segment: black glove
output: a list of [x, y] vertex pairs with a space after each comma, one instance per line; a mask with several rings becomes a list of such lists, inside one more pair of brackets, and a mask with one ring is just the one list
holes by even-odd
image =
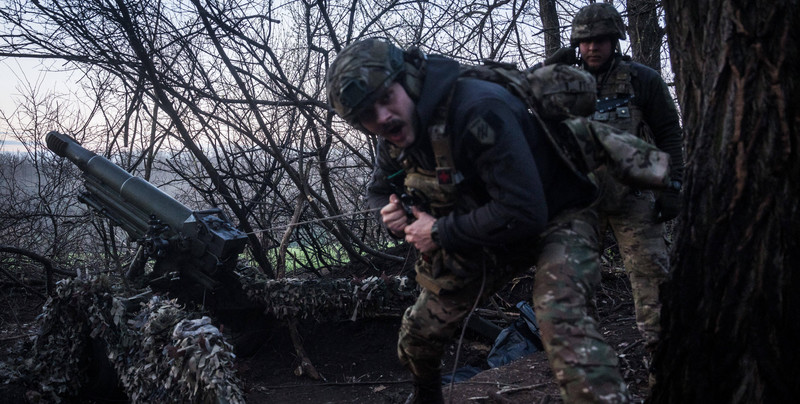
[[576, 53], [575, 48], [571, 47], [562, 47], [555, 52], [543, 62], [545, 66], [549, 65], [558, 64], [574, 65], [578, 63], [578, 59]]
[[680, 191], [673, 189], [667, 189], [669, 190], [662, 191], [660, 196], [655, 200], [654, 218], [655, 222], [659, 223], [671, 220], [677, 217], [680, 212], [681, 202]]

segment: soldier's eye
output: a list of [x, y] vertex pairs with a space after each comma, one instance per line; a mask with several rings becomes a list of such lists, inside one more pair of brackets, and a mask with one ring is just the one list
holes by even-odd
[[383, 92], [384, 93], [379, 96], [378, 101], [379, 103], [384, 105], [389, 104], [392, 98], [393, 94], [393, 90], [390, 88]]
[[375, 120], [376, 116], [375, 109], [372, 107], [367, 107], [362, 110], [357, 116], [358, 121], [363, 125], [365, 123], [369, 123]]

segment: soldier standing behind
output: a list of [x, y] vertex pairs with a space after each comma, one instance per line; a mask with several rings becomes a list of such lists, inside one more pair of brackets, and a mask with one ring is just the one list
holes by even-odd
[[[659, 297], [659, 287], [668, 278], [669, 260], [665, 238], [666, 228], [663, 223], [678, 216], [680, 204], [679, 191], [684, 165], [682, 153], [682, 132], [676, 107], [661, 76], [654, 70], [622, 55], [619, 40], [627, 38], [621, 15], [610, 3], [594, 3], [581, 8], [573, 19], [570, 41], [571, 48], [561, 49], [545, 63], [576, 63], [595, 76], [598, 90], [597, 110], [593, 119], [627, 131], [653, 144], [670, 155], [671, 177], [679, 185], [674, 189], [663, 191], [658, 194], [648, 190], [634, 189], [621, 184], [606, 174], [601, 182], [604, 186], [600, 211], [601, 235], [605, 234], [605, 229], [610, 226], [616, 238], [633, 289], [637, 326], [644, 338], [646, 350], [652, 353], [659, 340], [661, 303]], [[579, 49], [579, 59], [575, 61], [574, 47]]]
[[[459, 64], [454, 60], [413, 50], [404, 51], [382, 40], [366, 39], [350, 45], [341, 51], [327, 73], [328, 101], [342, 119], [362, 131], [377, 137], [378, 154], [368, 193], [369, 206], [380, 208], [380, 218], [389, 233], [414, 245], [421, 252], [415, 268], [422, 289], [416, 303], [405, 311], [399, 335], [398, 357], [414, 376], [414, 391], [409, 403], [442, 403], [441, 374], [443, 351], [473, 307], [538, 260], [533, 298], [549, 360], [567, 402], [626, 402], [630, 400], [613, 348], [604, 341], [593, 318], [587, 314], [588, 304], [600, 277], [596, 211], [590, 206], [596, 198], [596, 188], [585, 177], [570, 170], [546, 138], [541, 125], [531, 117], [525, 104], [498, 84], [476, 79], [459, 78]], [[410, 218], [401, 203], [402, 193], [412, 194], [420, 205], [412, 207]]]

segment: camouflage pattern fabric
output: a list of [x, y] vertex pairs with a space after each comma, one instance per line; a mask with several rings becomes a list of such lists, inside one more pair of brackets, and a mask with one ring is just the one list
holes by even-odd
[[31, 393], [39, 396], [42, 402], [72, 402], [79, 391], [89, 382], [85, 367], [86, 360], [93, 360], [92, 341], [102, 342], [103, 352], [109, 360], [109, 368], [103, 369], [103, 376], [112, 377], [107, 372], [116, 371], [117, 381], [132, 403], [245, 403], [240, 381], [235, 373], [233, 348], [217, 328], [211, 325], [208, 317], [196, 318], [175, 301], [154, 296], [149, 290], [130, 297], [106, 276], [61, 280], [54, 296], [48, 299], [39, 318], [41, 329], [35, 340], [31, 355], [21, 366], [21, 373], [37, 386]]
[[402, 50], [388, 42], [375, 38], [371, 38], [356, 42], [344, 48], [337, 56], [326, 77], [328, 102], [344, 120], [351, 124], [355, 124], [357, 116], [365, 106], [371, 105], [381, 89], [388, 87], [405, 68]]
[[601, 228], [604, 234], [607, 226], [611, 227], [616, 238], [626, 271], [629, 276], [633, 292], [637, 327], [644, 338], [646, 348], [650, 353], [654, 350], [658, 342], [661, 329], [660, 324], [660, 315], [661, 305], [659, 297], [659, 286], [667, 280], [669, 272], [669, 257], [664, 239], [665, 225], [654, 221], [653, 208], [655, 197], [652, 191], [629, 191], [612, 207], [607, 207], [601, 213]]
[[[466, 276], [457, 275], [442, 257], [434, 259], [421, 257], [417, 263], [416, 269], [438, 284], [437, 293], [426, 287], [422, 289], [415, 303], [405, 311], [402, 320], [398, 342], [398, 358], [418, 379], [429, 380], [439, 377], [445, 345], [451, 341], [478, 298], [482, 301], [493, 294], [526, 268], [525, 266], [493, 266], [491, 258], [484, 254], [484, 258], [471, 266], [474, 271]], [[456, 264], [458, 274], [465, 268]], [[450, 265], [455, 261], [447, 260]]]
[[581, 41], [587, 39], [605, 36], [611, 36], [617, 39], [626, 39], [625, 26], [620, 14], [612, 4], [606, 3], [592, 3], [580, 9], [573, 19], [570, 40], [571, 47], [577, 47]]
[[[461, 76], [476, 78], [501, 84], [531, 107], [534, 117], [539, 120], [546, 129], [546, 134], [562, 158], [576, 174], [587, 174], [602, 165], [607, 165], [616, 180], [628, 185], [652, 188], [667, 188], [671, 183], [669, 166], [670, 156], [646, 141], [630, 133], [616, 121], [614, 127], [585, 118], [594, 111], [596, 98], [596, 82], [594, 77], [586, 71], [565, 65], [553, 65], [526, 72], [520, 72], [514, 67], [501, 64], [489, 64], [482, 66], [461, 66]], [[639, 111], [630, 106], [629, 111]]]
[[359, 279], [340, 278], [330, 279], [302, 279], [294, 278], [270, 279], [255, 267], [245, 267], [238, 270], [243, 289], [250, 301], [255, 302], [263, 306], [265, 313], [270, 313], [279, 319], [296, 318], [304, 319], [311, 318], [320, 320], [347, 319], [354, 321], [358, 319], [386, 315], [399, 315], [401, 310], [413, 302], [416, 297], [416, 287], [406, 276], [375, 276]]
[[612, 347], [604, 341], [595, 321], [589, 314], [589, 305], [593, 294], [600, 281], [597, 219], [597, 212], [591, 209], [561, 213], [543, 234], [542, 249], [538, 259], [533, 296], [534, 307], [541, 330], [541, 334], [551, 367], [560, 386], [562, 397], [566, 403], [622, 403], [630, 401], [626, 385], [618, 368], [618, 360]]
[[584, 70], [563, 64], [553, 64], [526, 73], [526, 78], [530, 85], [532, 96], [527, 102], [533, 105], [542, 118], [546, 119], [561, 120], [575, 116], [588, 116], [594, 113], [597, 95], [596, 80], [592, 74]]
[[584, 118], [575, 118], [564, 122], [569, 126], [573, 122], [578, 121], [590, 126], [596, 140], [602, 147], [593, 146], [589, 149], [595, 150], [600, 149], [603, 153], [602, 161], [608, 168], [611, 177], [608, 181], [618, 181], [630, 186], [635, 186], [647, 188], [666, 188], [671, 184], [670, 173], [670, 156], [652, 144], [635, 136], [631, 133], [625, 132], [613, 126], [591, 121]]
[[[664, 240], [665, 226], [654, 221], [656, 213], [654, 192], [645, 189], [657, 189], [645, 181], [637, 182], [621, 181], [621, 176], [609, 168], [599, 170], [595, 173], [601, 180], [602, 202], [599, 207], [602, 229], [610, 226], [617, 240], [625, 269], [629, 276], [634, 297], [637, 325], [644, 338], [646, 348], [651, 352], [657, 344], [660, 331], [660, 320], [659, 285], [667, 279], [669, 267], [668, 252]], [[611, 114], [604, 124], [594, 123], [603, 127], [630, 131], [637, 136], [640, 142], [656, 150], [654, 135], [648, 123], [642, 119], [644, 115], [643, 108], [630, 102], [627, 115]], [[600, 93], [600, 97], [614, 97], [622, 94], [628, 96], [634, 95], [632, 80], [635, 74], [631, 63], [621, 60], [608, 74], [608, 80]], [[646, 161], [653, 162], [652, 168], [671, 161], [669, 154], [660, 152], [661, 156], [645, 157]], [[671, 175], [665, 179], [669, 182], [676, 178], [681, 179], [679, 168], [670, 166]], [[653, 177], [658, 182], [658, 175]]]
[[[568, 403], [597, 402], [622, 403], [630, 401], [627, 388], [619, 371], [617, 358], [613, 348], [606, 343], [597, 329], [596, 321], [589, 315], [588, 306], [593, 293], [600, 280], [597, 215], [593, 208], [561, 214], [551, 222], [541, 241], [542, 251], [539, 255], [533, 299], [548, 357], [561, 389], [564, 400]], [[483, 275], [465, 280], [458, 290], [449, 281], [441, 284], [453, 288], [449, 290], [440, 288], [438, 293], [424, 288], [415, 304], [407, 309], [403, 317], [398, 344], [398, 355], [401, 361], [418, 379], [430, 379], [439, 377], [444, 347], [453, 337], [478, 297], [482, 280], [485, 276], [485, 287], [480, 296], [484, 300], [526, 267], [521, 266], [487, 267]], [[444, 261], [419, 262], [416, 269], [438, 274], [435, 279], [450, 279], [455, 274], [446, 267], [435, 268], [431, 263]]]

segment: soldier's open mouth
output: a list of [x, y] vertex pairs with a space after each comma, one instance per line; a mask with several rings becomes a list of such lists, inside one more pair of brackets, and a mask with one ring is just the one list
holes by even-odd
[[398, 120], [394, 120], [387, 124], [382, 132], [383, 136], [390, 138], [394, 138], [401, 134], [402, 129], [404, 125], [402, 121]]

